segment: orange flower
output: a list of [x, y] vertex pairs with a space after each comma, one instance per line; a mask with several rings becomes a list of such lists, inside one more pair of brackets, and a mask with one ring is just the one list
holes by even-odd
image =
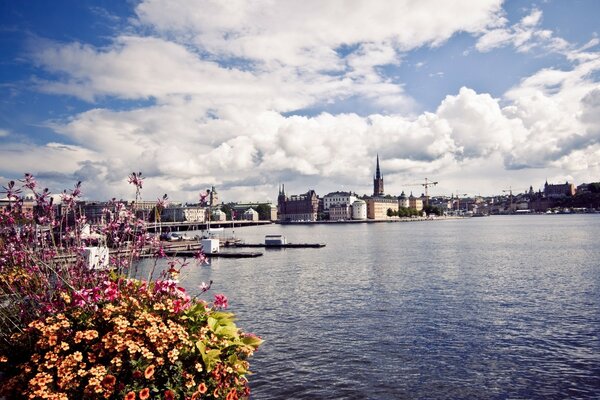
[[164, 399], [167, 400], [173, 400], [175, 399], [175, 395], [173, 391], [169, 390], [166, 390], [164, 393]]
[[203, 382], [199, 384], [198, 389], [198, 393], [199, 391], [202, 395], [203, 394], [207, 392], [207, 387], [204, 382]]
[[227, 394], [226, 399], [227, 400], [237, 400], [238, 398], [236, 391], [233, 389]]
[[116, 381], [116, 380], [115, 376], [109, 374], [105, 376], [102, 381], [102, 385], [105, 387], [111, 387], [115, 385]]
[[154, 374], [155, 369], [154, 365], [149, 365], [145, 370], [144, 375], [146, 379], [151, 379]]
[[136, 395], [135, 392], [131, 391], [132, 392], [127, 393], [124, 399], [127, 400], [134, 400], [136, 399]]
[[139, 393], [139, 397], [141, 400], [145, 400], [149, 398], [150, 396], [150, 392], [149, 388], [143, 388]]

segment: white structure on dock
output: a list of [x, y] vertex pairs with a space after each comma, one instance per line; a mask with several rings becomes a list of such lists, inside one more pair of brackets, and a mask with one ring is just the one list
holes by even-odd
[[220, 240], [217, 238], [209, 238], [205, 239], [201, 240], [202, 249], [205, 254], [212, 254], [219, 253], [220, 249]]

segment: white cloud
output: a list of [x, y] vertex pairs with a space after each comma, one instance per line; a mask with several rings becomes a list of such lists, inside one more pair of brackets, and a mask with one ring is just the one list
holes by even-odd
[[570, 51], [570, 47], [569, 43], [561, 38], [554, 37], [551, 30], [543, 29], [539, 28], [542, 20], [542, 11], [534, 8], [531, 13], [522, 18], [519, 22], [508, 27], [502, 26], [487, 30], [484, 34], [479, 37], [475, 47], [481, 52], [487, 52], [493, 49], [510, 45], [516, 48], [520, 52], [526, 52], [536, 48], [543, 48], [549, 51], [561, 53], [566, 53]]
[[413, 103], [404, 93], [402, 86], [389, 81], [376, 71], [377, 66], [401, 63], [401, 52], [425, 45], [439, 46], [457, 32], [480, 32], [499, 23], [500, 0], [466, 1], [449, 3], [436, 1], [379, 3], [360, 1], [350, 4], [341, 0], [328, 2], [262, 2], [174, 1], [150, 0], [138, 4], [136, 9], [140, 31], [154, 30], [155, 36], [118, 36], [112, 45], [99, 49], [76, 43], [65, 45], [47, 42], [33, 49], [32, 54], [38, 64], [57, 74], [57, 79], [37, 81], [39, 88], [48, 93], [69, 94], [91, 102], [106, 95], [127, 99], [155, 99], [159, 102], [168, 102], [170, 96], [201, 96], [219, 107], [230, 104], [281, 111], [289, 111], [308, 107], [316, 103], [359, 97], [374, 99], [383, 107], [409, 110]]
[[148, 0], [139, 4], [136, 10], [141, 23], [150, 25], [160, 32], [175, 32], [194, 42], [198, 46], [216, 54], [231, 54], [236, 56], [264, 61], [276, 61], [289, 65], [298, 65], [304, 68], [314, 66], [318, 68], [328, 65], [336, 58], [329, 52], [343, 44], [394, 42], [400, 49], [407, 50], [427, 44], [441, 44], [458, 31], [476, 32], [498, 23], [501, 2], [494, 0], [473, 2], [469, 1], [448, 2], [430, 1], [411, 2], [401, 1], [383, 3], [379, 2], [357, 1], [350, 3], [340, 0], [324, 2], [311, 0], [300, 3], [292, 1], [270, 2], [255, 2], [183, 1]]
[[[50, 124], [71, 145], [28, 146], [12, 143], [0, 148], [0, 159], [17, 160], [1, 173], [52, 171], [46, 176], [61, 183], [70, 177], [86, 181], [89, 197], [110, 195], [129, 197], [134, 193], [125, 182], [130, 171], [142, 171], [147, 178], [143, 195], [150, 200], [168, 192], [172, 199], [195, 202], [199, 191], [216, 184], [224, 200], [272, 199], [278, 183], [286, 183], [291, 192], [299, 192], [320, 181], [318, 190], [336, 190], [338, 185], [369, 194], [375, 153], [380, 153], [389, 194], [407, 190], [401, 184], [430, 176], [440, 180], [440, 192], [449, 194], [465, 178], [476, 180], [472, 186], [497, 192], [507, 170], [521, 181], [567, 175], [581, 179], [590, 171], [599, 172], [599, 87], [594, 76], [600, 68], [598, 54], [590, 51], [599, 42], [593, 40], [577, 50], [548, 30], [541, 29], [542, 12], [536, 9], [511, 27], [502, 16], [499, 1], [352, 2], [334, 1], [322, 2], [173, 1], [151, 0], [137, 5], [137, 32], [152, 32], [152, 36], [120, 35], [107, 47], [46, 42], [33, 53], [37, 64], [57, 75], [35, 83], [45, 92], [72, 95], [90, 102], [114, 98], [129, 100], [150, 99], [149, 105], [122, 111], [98, 107]], [[477, 49], [484, 52], [508, 44], [523, 52], [538, 46], [563, 51], [574, 68], [545, 68], [526, 78], [498, 99], [465, 86], [444, 98], [434, 112], [415, 113], [414, 102], [405, 92], [402, 84], [387, 78], [380, 68], [403, 63], [407, 51], [424, 46], [440, 46], [458, 31], [478, 36]], [[345, 102], [368, 102], [376, 111], [370, 114], [323, 112], [314, 116], [290, 115], [290, 110], [321, 109], [323, 105]], [[432, 65], [429, 60], [416, 63], [415, 68]], [[10, 138], [8, 131], [0, 131], [0, 137]]]

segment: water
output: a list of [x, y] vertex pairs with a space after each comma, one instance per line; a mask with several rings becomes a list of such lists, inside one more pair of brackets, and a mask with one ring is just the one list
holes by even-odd
[[531, 215], [425, 222], [339, 225], [268, 226], [238, 229], [234, 232], [249, 242], [261, 242], [267, 233], [283, 233], [290, 242], [326, 242], [326, 248], [316, 249], [265, 250], [264, 256], [256, 259], [214, 259], [210, 266], [190, 269], [183, 282], [193, 292], [201, 281], [214, 280], [212, 293], [225, 293], [242, 329], [257, 333], [266, 341], [250, 362], [255, 374], [250, 377], [253, 399], [514, 399], [600, 398], [600, 215]]

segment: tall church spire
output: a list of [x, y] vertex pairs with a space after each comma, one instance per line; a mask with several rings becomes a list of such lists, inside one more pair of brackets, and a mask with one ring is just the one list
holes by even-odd
[[374, 179], [374, 189], [373, 196], [383, 196], [384, 192], [383, 176], [382, 175], [380, 169], [379, 161], [379, 157], [377, 153], [376, 166], [376, 173]]

